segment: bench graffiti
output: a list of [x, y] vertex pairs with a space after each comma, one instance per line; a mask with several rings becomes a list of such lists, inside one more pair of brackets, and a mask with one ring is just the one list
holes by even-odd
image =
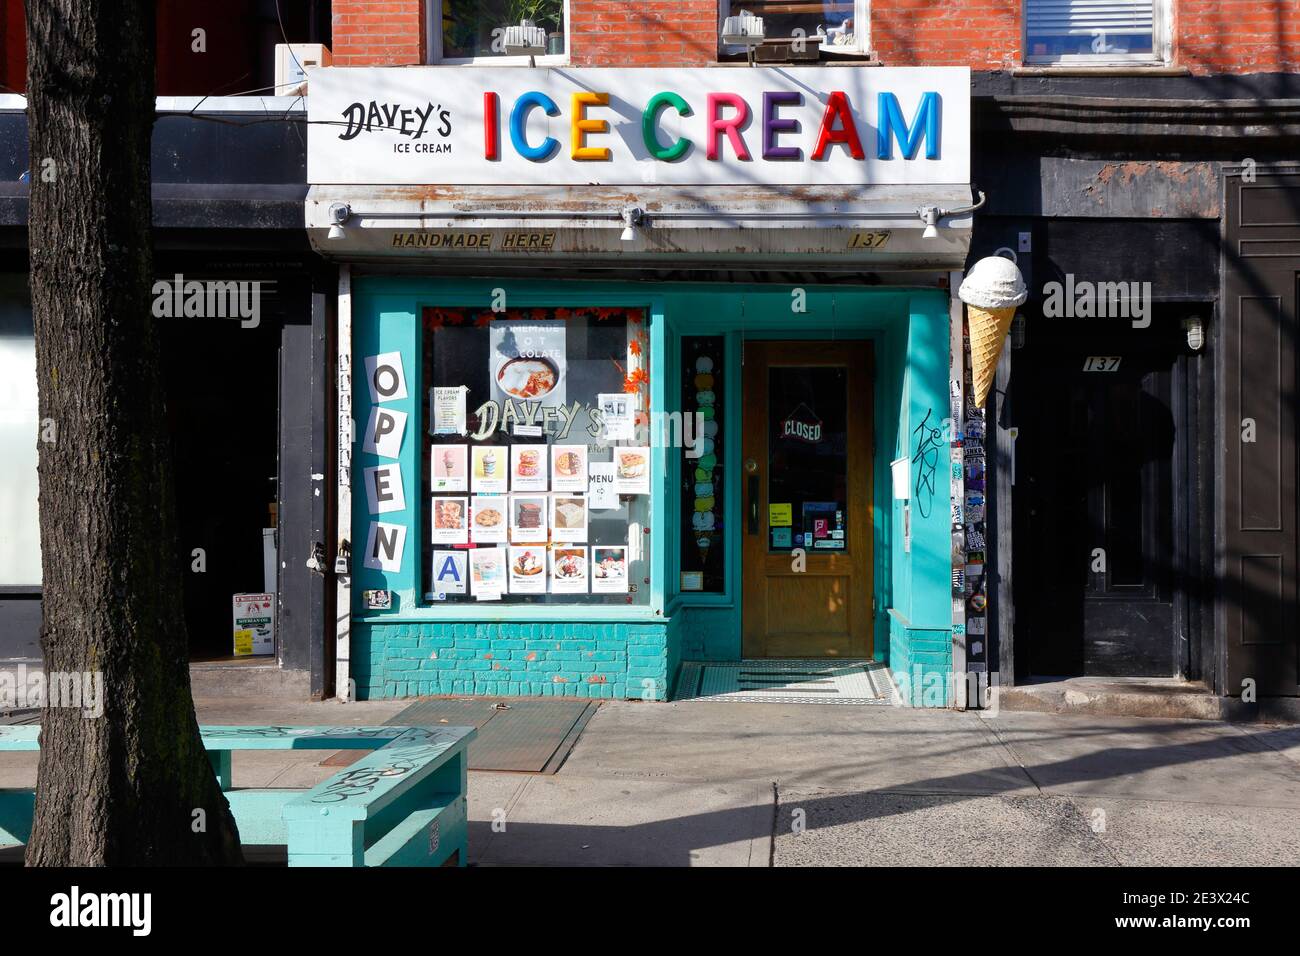
[[439, 755], [448, 748], [445, 744], [440, 746], [426, 745], [407, 747], [394, 753], [387, 765], [362, 767], [342, 772], [331, 782], [310, 798], [312, 803], [330, 803], [343, 802], [367, 796], [384, 781], [400, 777], [424, 765], [428, 758]]

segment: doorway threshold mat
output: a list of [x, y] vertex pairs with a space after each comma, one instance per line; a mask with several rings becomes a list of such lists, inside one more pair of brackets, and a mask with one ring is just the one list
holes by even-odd
[[786, 703], [832, 705], [890, 704], [892, 686], [887, 666], [877, 661], [759, 660], [723, 663], [685, 662], [682, 666], [678, 700], [754, 703]]
[[479, 698], [426, 698], [413, 703], [385, 722], [390, 725], [413, 726], [475, 726], [479, 732], [467, 749], [469, 769], [553, 774], [559, 769], [599, 705], [596, 701], [574, 699], [512, 698]]

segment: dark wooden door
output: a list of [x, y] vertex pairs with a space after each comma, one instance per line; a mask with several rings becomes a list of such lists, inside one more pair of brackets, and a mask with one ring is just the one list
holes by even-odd
[[1237, 696], [1250, 681], [1260, 695], [1300, 695], [1300, 614], [1298, 610], [1297, 513], [1299, 509], [1297, 473], [1297, 405], [1300, 401], [1297, 355], [1300, 307], [1300, 174], [1259, 174], [1255, 182], [1228, 180], [1227, 249], [1221, 342], [1224, 350], [1224, 528], [1221, 594], [1226, 664], [1224, 693]]

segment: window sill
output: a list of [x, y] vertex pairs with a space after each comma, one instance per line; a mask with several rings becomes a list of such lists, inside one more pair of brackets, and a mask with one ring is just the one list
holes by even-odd
[[[467, 59], [437, 60], [426, 65], [448, 67], [491, 67], [514, 66], [530, 67], [530, 61], [528, 56], [495, 56]], [[535, 57], [535, 66], [540, 68], [559, 67], [567, 67], [572, 65], [567, 55], [541, 55]]]
[[1107, 63], [1092, 65], [1081, 65], [1077, 64], [1059, 65], [1045, 64], [1024, 66], [1011, 70], [1011, 76], [1183, 76], [1190, 75], [1190, 70], [1185, 67], [1160, 64], [1126, 64]]
[[442, 607], [423, 605], [408, 609], [385, 612], [353, 614], [353, 623], [377, 625], [420, 624], [434, 625], [468, 623], [521, 623], [541, 625], [635, 623], [664, 623], [668, 618], [656, 609], [644, 606], [592, 605], [587, 607], [577, 606], [514, 605], [486, 602]]

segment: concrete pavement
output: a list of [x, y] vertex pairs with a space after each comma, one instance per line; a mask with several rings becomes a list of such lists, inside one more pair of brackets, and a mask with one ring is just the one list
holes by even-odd
[[[728, 865], [1244, 865], [1300, 863], [1300, 727], [1202, 721], [1000, 712], [999, 717], [876, 706], [823, 706], [687, 702], [672, 704], [609, 702], [594, 716], [565, 764], [555, 776], [471, 771], [469, 784], [470, 862], [479, 865]], [[378, 723], [410, 702], [303, 703], [225, 698], [197, 702], [201, 723]], [[308, 787], [339, 768], [321, 764], [330, 755], [299, 750], [236, 754], [235, 786]], [[35, 755], [0, 754], [0, 786], [32, 785]]]

